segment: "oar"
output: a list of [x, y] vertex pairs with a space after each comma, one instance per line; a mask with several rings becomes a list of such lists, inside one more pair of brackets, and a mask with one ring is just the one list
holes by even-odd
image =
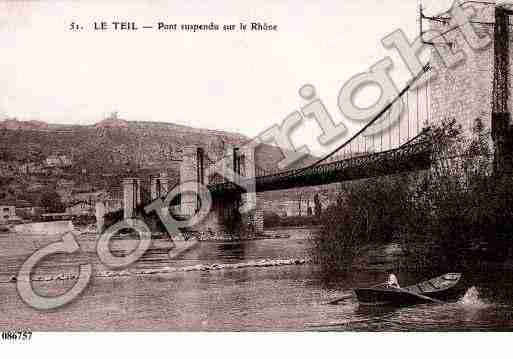
[[[436, 299], [420, 294], [408, 291], [401, 288], [394, 288], [395, 290], [413, 295], [417, 297], [433, 303], [440, 304], [446, 304], [446, 302]], [[348, 299], [352, 298], [354, 296], [351, 294], [344, 296], [334, 300], [327, 302], [327, 304], [332, 305], [337, 304]]]
[[351, 294], [344, 296], [337, 299], [331, 301], [326, 304], [328, 304], [332, 305], [333, 304], [337, 304], [348, 299], [352, 298], [354, 296]]
[[[354, 296], [351, 294], [344, 296], [326, 303], [330, 305], [337, 304], [348, 299], [350, 299]], [[388, 282], [384, 282], [372, 286], [372, 287], [376, 287], [381, 286], [387, 283]]]
[[413, 295], [425, 300], [429, 301], [433, 303], [442, 304], [446, 304], [446, 302], [436, 299], [420, 294], [412, 292], [409, 291], [401, 288], [393, 288], [399, 291]]

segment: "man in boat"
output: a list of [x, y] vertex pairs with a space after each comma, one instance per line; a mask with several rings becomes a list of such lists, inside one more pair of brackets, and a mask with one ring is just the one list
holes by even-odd
[[388, 279], [386, 283], [386, 286], [390, 288], [400, 288], [400, 286], [398, 282], [398, 280], [395, 274], [391, 272], [390, 271]]

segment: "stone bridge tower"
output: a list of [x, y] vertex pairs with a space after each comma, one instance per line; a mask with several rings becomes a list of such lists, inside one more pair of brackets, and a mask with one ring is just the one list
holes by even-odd
[[[511, 90], [511, 49], [509, 45], [511, 38], [509, 26], [511, 12], [508, 8], [491, 4], [461, 1], [464, 8], [472, 7], [475, 11], [475, 16], [471, 18], [470, 23], [477, 37], [472, 44], [468, 37], [451, 23], [438, 20], [431, 22], [431, 29], [444, 34], [440, 37], [429, 33], [424, 34], [424, 40], [434, 43], [430, 62], [432, 70], [437, 75], [429, 80], [430, 119], [434, 123], [439, 123], [444, 119], [455, 119], [468, 136], [471, 132], [476, 119], [480, 119], [487, 130], [491, 130], [494, 152], [494, 170], [495, 174], [512, 173], [513, 163], [513, 131], [511, 131], [511, 119], [512, 97], [507, 95]], [[452, 18], [451, 10], [439, 15], [437, 19]]]
[[136, 209], [141, 203], [141, 180], [138, 178], [125, 178], [122, 183], [123, 187], [123, 205], [124, 219], [127, 220], [132, 219], [136, 217]]
[[[257, 233], [263, 231], [263, 210], [257, 207], [257, 196], [254, 192], [214, 197], [211, 210], [205, 219], [192, 230], [203, 232], [227, 232], [226, 221], [243, 205], [251, 207], [251, 211], [242, 214], [240, 221], [244, 228]], [[203, 148], [191, 146], [183, 149], [183, 157], [180, 168], [180, 183], [195, 182], [207, 186], [212, 178], [210, 174], [213, 167], [207, 157]], [[227, 174], [231, 169], [245, 177], [255, 178], [254, 161], [254, 149], [239, 149], [228, 145], [226, 151], [223, 176], [217, 174], [218, 177], [230, 178]], [[125, 178], [122, 183], [123, 193], [123, 211], [125, 220], [135, 219], [137, 215], [137, 209], [142, 203], [142, 197], [141, 178]], [[170, 191], [169, 180], [166, 174], [150, 177], [150, 200], [154, 200], [165, 196]], [[195, 214], [201, 204], [195, 193], [181, 193], [179, 211], [174, 213], [187, 217]], [[103, 230], [103, 222], [98, 221], [99, 225]], [[99, 213], [99, 217], [104, 217], [104, 213]]]
[[[243, 193], [239, 195], [221, 196], [213, 197], [212, 207], [210, 212], [203, 222], [193, 229], [200, 231], [217, 232], [225, 232], [227, 229], [225, 224], [229, 217], [234, 215], [234, 211], [238, 211], [241, 206], [248, 206], [254, 209], [246, 213], [242, 213], [241, 222], [245, 229], [254, 232], [263, 232], [263, 212], [258, 206], [256, 193]], [[203, 184], [207, 186], [212, 178], [212, 167], [213, 163], [209, 162], [203, 149], [195, 147], [186, 147], [183, 152], [183, 159], [180, 170], [180, 182], [185, 182], [192, 181]], [[224, 178], [230, 178], [225, 174], [229, 171], [233, 171], [245, 177], [250, 178], [255, 177], [254, 162], [254, 148], [239, 148], [231, 146], [226, 146], [225, 154], [223, 164], [225, 173]], [[182, 214], [189, 216], [196, 212], [200, 204], [195, 194], [182, 194], [181, 201], [181, 210]]]

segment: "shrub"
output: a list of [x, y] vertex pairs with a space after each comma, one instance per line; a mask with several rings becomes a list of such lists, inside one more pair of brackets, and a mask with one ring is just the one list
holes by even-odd
[[454, 121], [445, 121], [439, 126], [430, 130], [428, 135], [433, 147], [431, 169], [417, 173], [372, 179], [341, 185], [337, 204], [328, 209], [322, 219], [323, 227], [315, 239], [314, 256], [327, 272], [334, 269], [348, 270], [355, 259], [364, 253], [371, 244], [384, 244], [392, 241], [400, 243], [405, 255], [398, 264], [411, 270], [420, 268], [425, 271], [458, 270], [478, 264], [483, 254], [480, 250], [487, 247], [489, 258], [502, 259], [509, 251], [509, 241], [505, 241], [512, 229], [513, 207], [512, 182], [510, 178], [495, 178], [491, 172], [492, 154], [490, 148], [490, 135], [480, 120], [476, 120], [472, 135], [466, 138]]
[[309, 216], [291, 216], [281, 217], [277, 214], [273, 212], [269, 212], [265, 211], [264, 214], [264, 228], [283, 227], [294, 227], [311, 226], [315, 226], [319, 224], [319, 218], [313, 215]]
[[394, 177], [370, 179], [354, 183], [341, 185], [338, 197], [337, 204], [327, 208], [321, 219], [322, 226], [318, 235], [314, 237], [314, 257], [323, 267], [326, 272], [348, 270], [354, 259], [361, 255], [373, 243], [388, 243], [393, 241], [401, 226], [400, 220], [406, 216], [404, 204], [406, 200], [407, 190], [407, 176], [395, 176]]

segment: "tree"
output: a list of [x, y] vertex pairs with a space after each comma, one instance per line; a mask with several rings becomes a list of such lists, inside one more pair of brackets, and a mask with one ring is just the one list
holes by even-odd
[[303, 194], [300, 190], [298, 193], [298, 216], [301, 216], [302, 214], [302, 204]]
[[319, 195], [317, 194], [316, 193], [314, 197], [315, 215], [319, 218], [322, 213], [322, 205], [320, 201]]
[[42, 193], [41, 194], [39, 200], [39, 205], [44, 208], [45, 208], [46, 211], [56, 213], [62, 212], [66, 209], [65, 208], [60, 199], [59, 195], [53, 190], [48, 190]]
[[312, 216], [312, 206], [311, 208], [310, 203], [308, 199], [307, 206], [307, 216]]

